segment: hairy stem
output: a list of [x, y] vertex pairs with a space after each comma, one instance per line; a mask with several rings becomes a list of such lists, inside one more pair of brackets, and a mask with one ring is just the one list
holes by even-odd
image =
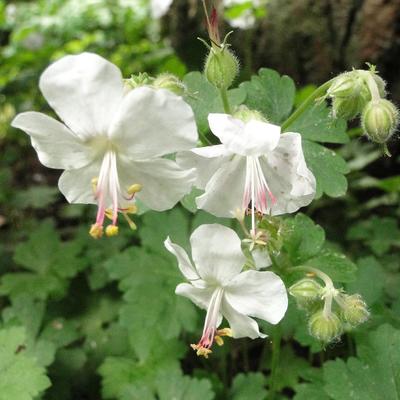
[[270, 399], [273, 400], [277, 392], [277, 387], [278, 371], [280, 355], [281, 339], [282, 336], [280, 326], [278, 325], [273, 329], [272, 340], [272, 348], [271, 371], [270, 384], [269, 391]]
[[332, 83], [335, 78], [333, 78], [320, 86], [305, 100], [301, 104], [283, 123], [281, 127], [283, 132], [300, 117], [309, 106], [311, 104], [317, 99], [323, 96]]
[[226, 114], [231, 114], [231, 109], [228, 98], [227, 89], [220, 88], [220, 94], [223, 104], [224, 110]]

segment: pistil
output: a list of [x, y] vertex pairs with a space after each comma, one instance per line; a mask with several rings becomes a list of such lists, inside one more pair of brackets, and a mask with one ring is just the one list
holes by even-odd
[[268, 185], [262, 170], [258, 157], [248, 156], [246, 159], [246, 177], [242, 205], [242, 209], [247, 209], [251, 202], [251, 206], [250, 210], [252, 223], [251, 233], [254, 237], [256, 234], [256, 213], [266, 214], [271, 207], [276, 201], [276, 199], [272, 193]]
[[221, 343], [220, 336], [228, 336], [223, 334], [219, 335], [216, 335], [217, 331], [217, 326], [220, 315], [220, 310], [223, 292], [223, 289], [219, 287], [214, 292], [210, 300], [208, 307], [202, 336], [198, 344], [192, 344], [191, 346], [196, 352], [198, 356], [203, 356], [208, 359], [208, 355], [212, 352], [211, 348], [216, 336], [218, 336], [217, 342]]

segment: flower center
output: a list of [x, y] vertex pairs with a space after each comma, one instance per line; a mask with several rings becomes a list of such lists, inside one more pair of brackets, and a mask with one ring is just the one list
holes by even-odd
[[204, 325], [203, 332], [202, 336], [198, 344], [192, 344], [191, 346], [196, 352], [198, 356], [203, 356], [208, 359], [208, 355], [212, 352], [211, 348], [214, 341], [219, 345], [223, 345], [223, 341], [222, 336], [232, 336], [231, 330], [228, 328], [217, 330], [217, 326], [219, 318], [220, 312], [221, 303], [223, 294], [223, 288], [217, 288], [213, 293], [208, 307]]
[[276, 200], [269, 187], [264, 176], [258, 157], [252, 156], [248, 156], [246, 159], [246, 173], [245, 186], [243, 195], [242, 208], [246, 210], [251, 202], [252, 229], [251, 233], [255, 236], [255, 215], [257, 211], [262, 214], [266, 214], [271, 207], [276, 201]]
[[92, 178], [92, 187], [95, 199], [97, 200], [98, 208], [96, 222], [92, 226], [89, 232], [92, 237], [99, 238], [103, 235], [103, 228], [105, 217], [109, 218], [113, 223], [106, 228], [106, 236], [114, 236], [118, 234], [118, 225], [117, 227], [118, 212], [122, 213], [132, 229], [136, 228], [134, 222], [129, 218], [128, 214], [132, 214], [137, 212], [137, 208], [134, 203], [124, 207], [120, 206], [134, 200], [135, 194], [141, 190], [141, 184], [135, 184], [132, 185], [124, 191], [121, 190], [118, 174], [117, 161], [115, 150], [108, 150], [104, 155], [98, 178]]

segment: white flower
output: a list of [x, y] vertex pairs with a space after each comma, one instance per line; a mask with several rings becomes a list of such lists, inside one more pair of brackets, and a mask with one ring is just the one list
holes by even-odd
[[295, 212], [301, 207], [309, 204], [315, 196], [316, 183], [313, 175], [306, 165], [302, 149], [300, 133], [286, 133], [280, 134], [280, 127], [255, 119], [245, 122], [226, 114], [210, 114], [208, 118], [211, 130], [220, 140], [222, 144], [200, 148], [178, 154], [177, 161], [183, 168], [196, 168], [197, 172], [196, 186], [206, 192], [196, 199], [197, 206], [219, 217], [232, 217], [232, 215], [244, 214], [250, 204], [251, 210], [253, 235], [255, 231], [255, 213], [276, 215]]
[[173, 1], [174, 0], [151, 0], [150, 4], [151, 8], [151, 13], [153, 18], [160, 18], [167, 13]]
[[230, 334], [230, 330], [217, 330], [224, 316], [230, 325], [232, 336], [236, 338], [245, 337], [255, 338], [266, 336], [259, 331], [258, 323], [248, 316], [259, 318], [276, 325], [283, 317], [286, 311], [288, 302], [285, 286], [280, 278], [272, 272], [263, 272], [251, 270], [241, 272], [246, 260], [241, 248], [241, 241], [237, 235], [232, 229], [216, 224], [201, 226], [194, 231], [190, 239], [192, 250], [193, 265], [184, 249], [176, 244], [172, 243], [169, 238], [165, 242], [165, 246], [177, 258], [179, 267], [182, 273], [190, 283], [179, 284], [176, 289], [176, 293], [188, 298], [201, 308], [207, 310], [202, 338], [197, 345], [192, 345], [199, 355], [207, 356], [214, 341], [221, 344], [221, 336]]
[[141, 87], [124, 94], [124, 84], [120, 69], [96, 54], [84, 53], [83, 54], [64, 57], [47, 68], [40, 78], [40, 88], [45, 98], [65, 124], [38, 112], [27, 112], [17, 115], [11, 125], [23, 130], [28, 134], [42, 164], [51, 168], [65, 169], [59, 181], [59, 188], [70, 203], [98, 203], [98, 211], [96, 221], [91, 230], [92, 237], [102, 236], [105, 214], [111, 218], [113, 224], [107, 227], [106, 233], [112, 235], [117, 233], [117, 216], [119, 211], [126, 215], [135, 210], [135, 196], [151, 209], [161, 211], [171, 208], [186, 194], [192, 182], [192, 171], [184, 171], [173, 161], [161, 156], [193, 147], [197, 140], [197, 131], [192, 110], [182, 99], [166, 90]]

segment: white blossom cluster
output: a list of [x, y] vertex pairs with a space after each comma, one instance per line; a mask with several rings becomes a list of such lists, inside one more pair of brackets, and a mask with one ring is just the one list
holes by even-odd
[[[211, 132], [218, 138], [221, 144], [197, 148], [198, 134], [193, 111], [182, 97], [167, 90], [144, 85], [133, 88], [126, 88], [120, 69], [97, 54], [85, 53], [79, 55], [65, 56], [48, 67], [40, 78], [40, 89], [47, 101], [59, 117], [60, 121], [38, 112], [25, 112], [16, 116], [12, 125], [23, 130], [28, 134], [42, 164], [51, 168], [64, 169], [59, 181], [59, 189], [70, 203], [98, 204], [97, 217], [90, 230], [92, 237], [112, 236], [118, 233], [118, 215], [122, 214], [133, 228], [129, 214], [135, 213], [139, 201], [151, 210], [162, 211], [170, 209], [195, 187], [204, 191], [196, 200], [197, 206], [219, 217], [236, 218], [250, 213], [252, 222], [251, 235], [257, 236], [256, 215], [292, 213], [311, 202], [315, 194], [315, 178], [305, 164], [300, 134], [288, 132], [281, 134], [281, 127], [256, 119], [245, 120], [226, 114], [209, 114], [208, 119]], [[223, 336], [258, 338], [264, 336], [252, 316], [276, 325], [286, 313], [288, 301], [284, 283], [275, 273], [263, 270], [244, 270], [246, 259], [241, 246], [242, 242], [236, 232], [222, 225], [201, 225], [191, 235], [191, 257], [183, 248], [167, 239], [164, 246], [177, 258], [179, 267], [187, 282], [177, 286], [176, 293], [189, 298], [201, 308], [207, 310], [203, 334], [198, 344], [192, 346], [199, 355], [207, 356], [214, 342], [220, 344]], [[231, 328], [218, 329], [224, 317]]]

